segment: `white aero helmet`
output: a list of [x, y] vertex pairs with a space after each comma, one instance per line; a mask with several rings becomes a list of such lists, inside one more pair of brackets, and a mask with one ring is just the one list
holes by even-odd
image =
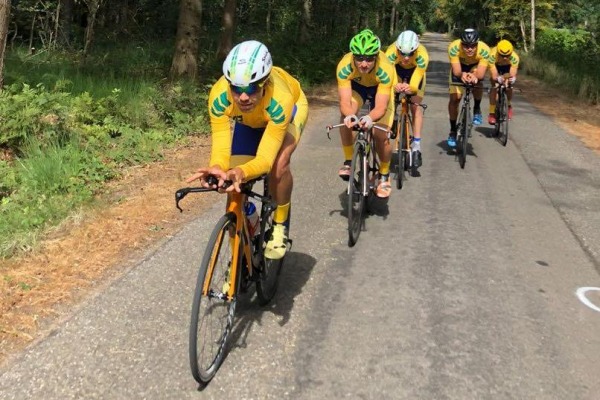
[[260, 42], [253, 40], [249, 40], [240, 43], [233, 48], [227, 56], [223, 64], [223, 73], [225, 77], [232, 85], [239, 86], [247, 86], [268, 76], [271, 71], [273, 63], [270, 53], [266, 46]]
[[398, 50], [402, 53], [407, 54], [411, 53], [417, 49], [419, 45], [419, 39], [416, 33], [410, 30], [406, 30], [401, 33], [398, 37], [396, 41], [396, 46]]

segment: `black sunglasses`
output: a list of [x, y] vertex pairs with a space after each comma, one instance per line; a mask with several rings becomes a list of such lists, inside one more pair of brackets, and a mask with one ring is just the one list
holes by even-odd
[[399, 52], [402, 57], [411, 57], [415, 54], [416, 50], [412, 51], [408, 53], [407, 53], [400, 51]]
[[477, 47], [477, 43], [472, 44], [468, 44], [462, 43], [462, 46], [466, 48], [471, 49]]
[[354, 59], [359, 62], [368, 61], [366, 62], [371, 62], [375, 61], [376, 57], [376, 56], [355, 55], [354, 55]]

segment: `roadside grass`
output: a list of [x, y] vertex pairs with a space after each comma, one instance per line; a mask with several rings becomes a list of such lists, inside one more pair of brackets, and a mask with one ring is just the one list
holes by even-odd
[[600, 103], [600, 82], [591, 73], [584, 71], [576, 70], [572, 67], [565, 66], [558, 63], [537, 57], [534, 55], [523, 54], [520, 68], [527, 74], [540, 79], [556, 88], [556, 90], [566, 91], [586, 102], [594, 105]]
[[170, 49], [159, 46], [152, 48], [126, 46], [97, 51], [95, 56], [83, 61], [78, 54], [43, 51], [32, 55], [21, 49], [15, 49], [7, 55], [5, 89], [0, 95], [0, 180], [0, 257], [5, 258], [34, 249], [38, 240], [50, 229], [57, 226], [75, 210], [88, 206], [104, 189], [106, 182], [119, 177], [125, 167], [144, 164], [161, 159], [164, 150], [185, 142], [187, 136], [205, 134], [208, 126], [206, 116], [206, 89], [200, 85], [167, 82], [163, 79], [170, 62]]

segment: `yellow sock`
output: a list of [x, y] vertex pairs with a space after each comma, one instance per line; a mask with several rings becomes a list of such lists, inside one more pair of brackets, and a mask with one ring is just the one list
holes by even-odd
[[388, 175], [389, 173], [390, 162], [381, 162], [380, 165], [379, 169], [379, 173], [382, 175]]
[[289, 202], [283, 205], [278, 205], [277, 208], [274, 213], [274, 218], [273, 218], [275, 223], [283, 224], [287, 220], [289, 212], [290, 207], [290, 203]]
[[351, 160], [352, 158], [354, 145], [350, 145], [348, 146], [343, 146], [343, 149], [345, 160]]
[[490, 105], [489, 108], [489, 112], [490, 114], [494, 114], [495, 112], [495, 107], [497, 106], [493, 105]]

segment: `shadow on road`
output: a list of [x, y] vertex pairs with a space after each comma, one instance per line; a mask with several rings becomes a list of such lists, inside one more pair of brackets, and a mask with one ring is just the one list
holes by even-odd
[[254, 286], [245, 296], [241, 297], [236, 313], [236, 321], [231, 338], [232, 347], [242, 348], [246, 348], [246, 339], [252, 330], [255, 324], [262, 325], [264, 316], [269, 318], [268, 314], [273, 314], [278, 317], [278, 324], [283, 327], [289, 320], [294, 304], [294, 299], [301, 293], [304, 286], [308, 280], [316, 263], [316, 259], [307, 254], [295, 252], [291, 251], [286, 257], [282, 272], [280, 276], [278, 289], [276, 294], [272, 301], [266, 306], [260, 306], [256, 300]]

